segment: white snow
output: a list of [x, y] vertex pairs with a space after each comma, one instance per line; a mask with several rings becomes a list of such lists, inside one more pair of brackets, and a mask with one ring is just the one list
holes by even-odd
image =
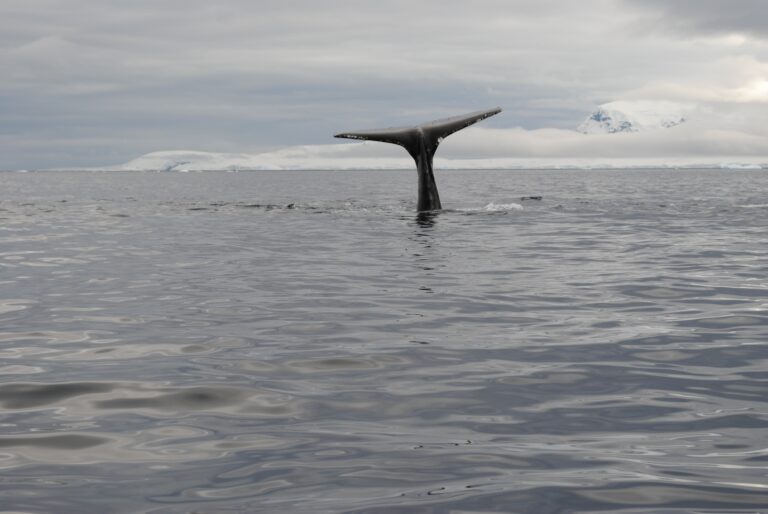
[[[400, 147], [369, 143], [344, 143], [323, 145], [290, 147], [278, 151], [256, 154], [234, 153], [214, 153], [194, 151], [167, 151], [150, 153], [120, 165], [91, 168], [95, 171], [167, 171], [171, 172], [204, 171], [312, 170], [416, 169], [413, 161]], [[583, 157], [505, 157], [462, 159], [444, 158], [437, 156], [434, 163], [437, 170], [464, 169], [606, 169], [631, 168], [668, 168], [759, 169], [768, 168], [768, 162], [765, 158], [752, 160], [726, 159], [719, 157], [702, 158], [636, 157], [593, 158]]]
[[637, 132], [673, 127], [686, 122], [685, 112], [687, 105], [670, 102], [654, 101], [617, 101], [601, 105], [592, 113], [577, 127], [577, 131], [586, 134], [595, 134]]
[[722, 169], [749, 170], [762, 169], [763, 166], [753, 163], [721, 163], [719, 167]]
[[152, 152], [121, 165], [103, 167], [98, 169], [124, 171], [230, 171], [253, 170], [310, 169], [403, 169], [412, 166], [412, 159], [405, 154], [401, 157], [390, 157], [382, 156], [370, 157], [354, 155], [367, 143], [360, 144], [337, 144], [297, 146], [260, 154], [230, 153], [214, 153], [194, 151], [170, 151]]
[[[601, 121], [589, 120], [581, 128], [592, 135], [586, 137], [576, 130], [472, 127], [458, 133], [442, 143], [434, 162], [436, 169], [587, 169], [654, 168], [768, 169], [768, 153], [763, 134], [744, 134], [734, 130], [725, 123], [721, 126], [705, 118], [706, 114], [686, 104], [666, 102], [622, 101], [601, 105]], [[152, 152], [122, 164], [92, 168], [107, 171], [240, 171], [263, 170], [313, 170], [414, 169], [414, 162], [403, 149], [395, 145], [367, 141], [295, 146], [259, 153], [218, 153], [184, 150]], [[616, 127], [616, 123], [626, 128], [627, 133], [619, 136], [605, 131]], [[690, 122], [682, 122], [688, 112], [694, 113]], [[668, 130], [675, 122], [684, 124]]]

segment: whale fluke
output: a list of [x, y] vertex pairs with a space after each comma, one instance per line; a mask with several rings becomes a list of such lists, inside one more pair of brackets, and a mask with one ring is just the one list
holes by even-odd
[[440, 143], [445, 138], [451, 134], [502, 111], [499, 107], [444, 119], [437, 120], [413, 126], [378, 129], [339, 133], [333, 137], [362, 140], [370, 140], [396, 144], [405, 148], [415, 161], [418, 173], [418, 200], [417, 207], [418, 211], [424, 211], [437, 210], [442, 208], [433, 173], [433, 157]]

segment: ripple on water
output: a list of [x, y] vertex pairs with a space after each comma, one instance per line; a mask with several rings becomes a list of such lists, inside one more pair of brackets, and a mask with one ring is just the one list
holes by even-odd
[[79, 383], [39, 384], [29, 383], [8, 383], [0, 385], [0, 405], [5, 409], [27, 409], [55, 404], [77, 396], [107, 393], [116, 389], [114, 384], [81, 382]]
[[4, 299], [0, 301], [0, 315], [3, 315], [15, 312], [22, 311], [28, 308], [32, 304], [37, 303], [33, 300], [25, 299]]
[[389, 367], [400, 366], [407, 364], [408, 360], [402, 357], [393, 355], [372, 355], [364, 357], [354, 356], [348, 356], [320, 357], [309, 359], [291, 360], [284, 363], [287, 368], [303, 373], [327, 372], [331, 372], [335, 373], [349, 371], [349, 372], [382, 369]]
[[744, 327], [768, 325], [768, 316], [742, 315], [731, 315], [725, 316], [709, 317], [677, 321], [678, 325], [686, 327], [693, 327], [719, 329], [732, 329]]
[[210, 412], [238, 412], [252, 416], [285, 416], [297, 414], [300, 409], [300, 402], [287, 394], [252, 388], [227, 387], [223, 386], [171, 387], [160, 385], [120, 383], [97, 383], [80, 382], [76, 383], [41, 384], [29, 383], [8, 383], [0, 385], [0, 406], [7, 411], [17, 411], [52, 406], [63, 408], [68, 415], [78, 414], [89, 417], [100, 411], [146, 411], [155, 415], [176, 415], [180, 413], [201, 411]]
[[106, 346], [102, 344], [97, 347], [68, 352], [50, 358], [62, 361], [109, 361], [147, 358], [153, 356], [171, 357], [181, 355], [209, 354], [217, 351], [215, 347], [213, 348], [197, 344], [181, 344], [153, 343], [151, 344], [137, 344], [129, 345], [119, 344]]
[[[93, 402], [94, 407], [100, 409], [144, 409], [169, 412], [224, 409], [242, 403], [250, 396], [248, 391], [243, 389], [207, 386], [179, 389], [165, 389], [166, 392], [147, 397], [132, 397], [101, 400]], [[153, 389], [153, 393], [158, 391]]]
[[8, 511], [80, 513], [85, 512], [372, 512], [759, 512], [765, 506], [766, 355], [765, 209], [735, 207], [762, 203], [755, 190], [768, 184], [768, 174], [706, 171], [614, 172], [450, 172], [442, 183], [446, 203], [461, 209], [414, 216], [412, 173], [299, 172], [238, 174], [0, 174], [3, 185], [0, 267], [4, 299], [0, 299], [0, 469], [0, 504]]
[[33, 342], [45, 344], [60, 344], [83, 343], [90, 341], [94, 338], [95, 333], [90, 331], [32, 331], [30, 332], [0, 332], [0, 342], [7, 344], [15, 342], [24, 342], [25, 345]]
[[0, 448], [17, 447], [34, 447], [40, 449], [69, 450], [79, 450], [104, 444], [110, 439], [91, 435], [79, 434], [63, 434], [61, 435], [54, 435], [26, 437], [20, 437], [0, 436]]

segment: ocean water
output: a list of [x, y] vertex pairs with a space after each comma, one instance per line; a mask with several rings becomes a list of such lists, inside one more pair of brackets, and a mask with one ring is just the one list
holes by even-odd
[[508, 513], [685, 513], [768, 512], [768, 171], [616, 170], [612, 171], [444, 171], [437, 175], [445, 212], [415, 215], [415, 172], [92, 173], [84, 172], [0, 173], [0, 512], [29, 513]]

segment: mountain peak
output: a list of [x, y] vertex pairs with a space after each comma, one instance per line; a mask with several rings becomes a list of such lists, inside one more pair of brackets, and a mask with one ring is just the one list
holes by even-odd
[[577, 127], [577, 131], [586, 134], [624, 133], [629, 132], [638, 132], [673, 127], [686, 122], [683, 112], [685, 106], [677, 103], [657, 101], [617, 101], [601, 105], [594, 111]]

